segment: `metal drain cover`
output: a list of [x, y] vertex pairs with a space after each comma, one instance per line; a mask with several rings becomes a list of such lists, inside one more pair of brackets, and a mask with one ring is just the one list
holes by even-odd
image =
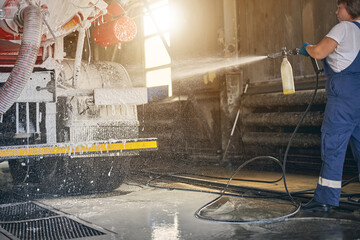
[[0, 205], [0, 222], [19, 221], [20, 221], [43, 218], [48, 217], [59, 215], [56, 213], [51, 211], [31, 202], [27, 202], [25, 203], [19, 203]]
[[52, 211], [33, 202], [26, 202], [24, 203], [17, 203], [0, 205], [0, 234], [3, 233], [11, 239], [30, 240], [46, 240], [50, 239], [55, 240], [73, 239], [93, 237], [104, 235], [106, 235], [106, 233], [97, 229], [87, 226], [86, 223], [82, 223], [68, 217], [63, 214]]
[[44, 219], [19, 222], [5, 223], [0, 223], [0, 227], [19, 239], [30, 240], [45, 240], [49, 239], [56, 240], [71, 239], [89, 237], [98, 236], [106, 234], [102, 232], [84, 225], [71, 219], [67, 217], [61, 216], [63, 217], [56, 217]]

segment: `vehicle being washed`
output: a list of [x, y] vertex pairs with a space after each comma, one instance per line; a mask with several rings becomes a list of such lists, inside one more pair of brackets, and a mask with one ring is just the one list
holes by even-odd
[[[153, 150], [157, 148], [157, 139], [138, 139], [138, 122], [136, 105], [147, 103], [147, 92], [145, 88], [133, 88], [128, 74], [122, 65], [112, 62], [102, 62], [86, 63], [82, 62], [83, 47], [88, 29], [95, 23], [94, 37], [96, 43], [102, 46], [108, 46], [132, 40], [136, 34], [136, 26], [132, 19], [127, 17], [121, 5], [117, 3], [109, 5], [102, 0], [0, 0], [0, 162], [8, 160], [15, 185], [24, 182], [32, 184], [42, 191], [54, 193], [72, 193], [98, 191], [110, 191], [118, 187], [124, 179], [129, 157], [136, 155], [143, 150]], [[71, 60], [64, 58], [64, 37], [76, 31], [78, 32], [78, 41], [73, 43], [76, 48], [76, 58]]]

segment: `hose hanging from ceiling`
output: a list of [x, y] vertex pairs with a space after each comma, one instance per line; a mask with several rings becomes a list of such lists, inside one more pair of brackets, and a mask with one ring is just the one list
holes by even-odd
[[23, 9], [19, 11], [18, 17], [18, 21], [24, 23], [22, 40], [19, 52], [18, 57], [8, 79], [0, 90], [0, 116], [2, 116], [15, 102], [17, 100], [28, 81], [30, 77], [34, 67], [36, 60], [38, 51], [40, 46], [42, 30], [42, 19], [40, 10], [37, 6], [30, 5]]

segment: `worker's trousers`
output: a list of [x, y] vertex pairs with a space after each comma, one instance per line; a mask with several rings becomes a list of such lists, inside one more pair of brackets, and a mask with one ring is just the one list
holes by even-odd
[[359, 173], [360, 171], [360, 52], [352, 65], [340, 73], [331, 72], [326, 84], [327, 102], [322, 128], [322, 143], [321, 147], [323, 164], [314, 197], [316, 201], [334, 206], [338, 206], [341, 192], [342, 176], [345, 157], [349, 140], [353, 153], [354, 157], [357, 162]]

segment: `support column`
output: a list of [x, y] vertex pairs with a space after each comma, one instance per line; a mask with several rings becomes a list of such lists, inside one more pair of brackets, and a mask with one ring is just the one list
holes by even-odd
[[237, 27], [237, 7], [236, 0], [223, 0], [224, 18], [224, 23], [225, 45], [225, 51], [226, 57], [233, 58], [237, 58], [238, 54]]
[[[223, 84], [220, 98], [221, 116], [222, 149], [224, 156], [226, 148], [227, 149], [232, 152], [236, 146], [236, 141], [233, 141], [233, 138], [229, 148], [227, 148], [236, 116], [238, 110], [240, 105], [240, 97], [242, 93], [243, 79], [242, 72], [233, 72], [228, 69], [225, 77], [225, 81]], [[237, 59], [238, 55], [237, 11], [237, 7], [236, 0], [223, 0], [224, 18], [224, 29], [225, 57], [231, 59]], [[228, 161], [225, 159], [223, 156], [223, 160]], [[228, 153], [226, 157], [229, 157]]]

